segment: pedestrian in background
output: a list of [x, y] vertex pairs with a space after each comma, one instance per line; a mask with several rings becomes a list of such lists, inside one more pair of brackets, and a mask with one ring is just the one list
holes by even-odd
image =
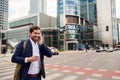
[[88, 43], [86, 43], [85, 46], [85, 50], [87, 53], [88, 47]]
[[21, 41], [16, 48], [16, 49], [13, 55], [11, 60], [13, 61], [11, 62], [18, 63], [22, 64], [22, 67], [20, 73], [20, 79], [18, 80], [41, 80], [41, 75], [44, 79], [45, 77], [44, 61], [43, 63], [44, 59], [44, 56], [51, 57], [52, 55], [52, 53], [48, 47], [44, 45], [41, 34], [41, 29], [37, 26], [32, 26], [29, 31], [29, 33], [30, 39], [26, 40], [26, 47], [24, 51], [24, 53], [22, 56], [23, 49], [23, 45], [24, 41]]
[[2, 54], [4, 54], [4, 57], [7, 51], [7, 49], [5, 48], [2, 49]]

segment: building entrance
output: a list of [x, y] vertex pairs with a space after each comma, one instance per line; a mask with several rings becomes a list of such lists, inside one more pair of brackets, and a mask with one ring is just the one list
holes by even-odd
[[67, 41], [66, 45], [67, 44], [66, 46], [67, 50], [78, 50], [78, 41]]

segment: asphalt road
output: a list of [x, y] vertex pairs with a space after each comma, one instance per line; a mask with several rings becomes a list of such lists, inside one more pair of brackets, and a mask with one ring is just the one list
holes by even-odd
[[[45, 56], [45, 67], [47, 75], [46, 79], [42, 79], [45, 80], [120, 80], [120, 51], [110, 52], [100, 52], [96, 53], [95, 51], [88, 51], [87, 53], [84, 51], [67, 51], [65, 52], [60, 52], [60, 54], [58, 55], [53, 55], [53, 57], [51, 58], [46, 58]], [[10, 62], [11, 56], [12, 55], [6, 55], [6, 56], [1, 58], [2, 62], [0, 62], [0, 80], [13, 80], [13, 75], [15, 67], [15, 64], [14, 64]]]
[[[120, 51], [108, 52], [102, 52], [88, 51], [87, 53], [83, 51], [69, 51], [65, 53], [60, 53], [60, 55], [54, 55], [52, 58], [48, 59], [50, 58], [45, 58], [45, 62], [47, 65], [49, 69], [49, 66], [51, 70], [51, 66], [52, 67], [58, 70], [59, 71], [63, 72], [63, 70], [67, 70], [68, 70], [68, 72], [72, 71], [73, 67], [74, 68], [78, 68], [75, 73], [75, 71], [74, 69], [73, 71], [74, 73], [84, 74], [84, 77], [80, 77], [80, 75], [78, 80], [88, 80], [86, 79], [90, 80], [116, 80], [116, 79], [120, 80]], [[92, 77], [92, 79], [87, 76], [91, 76], [96, 78], [94, 79]], [[70, 68], [72, 69], [68, 69], [64, 68], [64, 66], [68, 68]], [[58, 69], [62, 67], [64, 69], [62, 70], [60, 69]], [[57, 68], [54, 66], [58, 66]]]
[[96, 51], [92, 52], [87, 52], [87, 53], [79, 51], [71, 51], [70, 53], [70, 51], [67, 53], [60, 53], [60, 55], [53, 55], [53, 57], [49, 59], [50, 58], [46, 58], [45, 63], [48, 64], [58, 65], [65, 66], [80, 67], [89, 68], [93, 68], [100, 69], [98, 68], [102, 69], [115, 70], [120, 70], [120, 51], [108, 52], [94, 52]]

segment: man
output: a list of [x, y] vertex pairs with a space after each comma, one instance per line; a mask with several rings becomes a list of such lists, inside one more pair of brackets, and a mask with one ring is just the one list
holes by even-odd
[[13, 55], [11, 60], [13, 61], [11, 62], [18, 63], [22, 64], [22, 68], [20, 72], [20, 80], [41, 80], [41, 76], [43, 76], [44, 79], [45, 77], [44, 62], [43, 63], [44, 59], [44, 56], [51, 57], [52, 55], [52, 53], [48, 47], [46, 47], [43, 43], [42, 37], [39, 35], [41, 35], [41, 31], [39, 27], [37, 26], [32, 26], [29, 31], [29, 33], [30, 39], [26, 40], [26, 47], [24, 51], [24, 53], [22, 56], [23, 50], [23, 45], [24, 41], [21, 41], [16, 48], [14, 55]]

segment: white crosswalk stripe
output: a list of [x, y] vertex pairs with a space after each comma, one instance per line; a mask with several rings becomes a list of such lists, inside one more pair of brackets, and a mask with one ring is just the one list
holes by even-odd
[[116, 76], [112, 76], [112, 79], [120, 80], [120, 77]]
[[[64, 74], [67, 74], [65, 73], [70, 71], [55, 72], [53, 72], [57, 70], [54, 69], [52, 70], [46, 70], [47, 77], [45, 78], [47, 79], [41, 79], [44, 80], [55, 80], [60, 77], [63, 78], [60, 80], [75, 80], [79, 79], [79, 78], [78, 74], [79, 76], [80, 74], [81, 73], [77, 74], [77, 76], [76, 75], [72, 75], [72, 74], [64, 76]], [[9, 65], [3, 64], [5, 65], [1, 65], [0, 68], [0, 80], [13, 80], [13, 76], [15, 67], [15, 65], [7, 64]], [[89, 78], [88, 80], [90, 80]], [[114, 76], [114, 78], [115, 78], [115, 77]], [[91, 78], [91, 80], [92, 80], [92, 79]], [[93, 80], [94, 80], [94, 79], [93, 78]]]
[[51, 80], [63, 75], [64, 74], [58, 73], [53, 73], [55, 74], [48, 75], [48, 77], [44, 80]]
[[0, 77], [0, 80], [5, 80], [13, 78], [13, 75], [7, 75], [9, 76]]
[[87, 78], [89, 79], [85, 79], [88, 80], [96, 80], [98, 79]]
[[15, 67], [15, 65], [7, 64], [4, 64], [0, 65], [0, 80], [13, 80], [13, 76]]
[[69, 76], [63, 79], [61, 80], [74, 80], [78, 78], [77, 76]]
[[9, 72], [7, 72], [0, 74], [0, 76], [3, 76], [9, 74], [13, 74], [13, 71]]

